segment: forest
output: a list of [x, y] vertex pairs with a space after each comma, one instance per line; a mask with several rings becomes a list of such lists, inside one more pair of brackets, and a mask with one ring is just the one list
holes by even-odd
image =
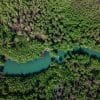
[[5, 62], [8, 58], [19, 63], [24, 63], [33, 59], [38, 58], [42, 56], [44, 51], [49, 51], [51, 55], [56, 55], [56, 50], [60, 50], [64, 51], [71, 50], [76, 47], [82, 47], [89, 48], [96, 51], [100, 52], [100, 0], [0, 0], [0, 100], [99, 100], [100, 98], [99, 91], [100, 93], [100, 59], [92, 58], [86, 54], [71, 54], [70, 58], [65, 58], [63, 63], [59, 64], [55, 62], [52, 62], [47, 70], [44, 70], [38, 73], [35, 73], [24, 76], [16, 76], [3, 75], [2, 71]]
[[88, 99], [95, 100], [99, 100], [100, 96], [99, 94], [100, 88], [100, 58], [99, 60], [91, 58], [86, 55], [76, 54], [70, 56], [73, 56], [65, 59], [64, 60], [63, 64], [52, 63], [47, 70], [40, 72], [41, 73], [32, 74], [25, 76], [17, 77], [13, 76], [7, 76], [1, 80], [0, 81], [0, 99], [3, 100], [44, 100], [90, 100]]
[[16, 2], [12, 0], [1, 0], [0, 5], [0, 54], [5, 56], [18, 62], [25, 62], [34, 58], [37, 58], [42, 54], [40, 53], [46, 50], [52, 51], [57, 48], [58, 49], [65, 50], [73, 48], [73, 46], [77, 46], [80, 45], [84, 47], [92, 48], [98, 50], [100, 50], [100, 17], [99, 19], [100, 11], [100, 7], [98, 2], [100, 1], [96, 0], [71, 0], [73, 1], [67, 0], [20, 0], [16, 0]]

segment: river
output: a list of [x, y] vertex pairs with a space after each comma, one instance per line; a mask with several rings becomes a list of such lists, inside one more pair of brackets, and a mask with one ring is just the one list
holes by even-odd
[[64, 58], [70, 56], [72, 54], [77, 53], [86, 54], [91, 57], [96, 59], [100, 59], [100, 52], [91, 50], [92, 49], [86, 48], [78, 47], [80, 48], [73, 48], [73, 50], [69, 50], [65, 52], [61, 51], [58, 52], [58, 56], [54, 57], [51, 57], [50, 53], [48, 52], [47, 52], [43, 55], [45, 56], [38, 59], [34, 59], [25, 63], [18, 63], [14, 61], [10, 60], [7, 60], [4, 65], [3, 73], [6, 74], [28, 74], [33, 73], [40, 72], [40, 71], [48, 68], [52, 61], [51, 59], [53, 59], [53, 61], [58, 63], [61, 64], [63, 62]]

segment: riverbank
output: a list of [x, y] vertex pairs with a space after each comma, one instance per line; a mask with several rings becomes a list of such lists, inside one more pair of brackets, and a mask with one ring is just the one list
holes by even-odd
[[77, 54], [70, 54], [70, 57], [65, 57], [65, 58], [62, 64], [53, 62], [50, 65], [47, 69], [38, 73], [26, 75], [14, 75], [16, 76], [10, 75], [6, 76], [5, 78], [0, 80], [0, 98], [3, 99], [13, 99], [11, 98], [17, 99], [15, 98], [23, 100], [26, 99], [34, 99], [32, 98], [39, 100], [37, 99], [51, 100], [57, 97], [62, 98], [64, 99], [62, 100], [69, 100], [73, 98], [81, 100], [82, 99], [86, 99], [84, 100], [90, 99], [97, 100], [99, 99], [99, 95], [98, 91], [100, 90], [99, 87], [99, 83], [100, 77], [99, 72], [100, 74], [100, 60], [98, 59], [90, 58], [88, 55], [84, 54], [79, 54], [75, 53]]
[[66, 57], [69, 58], [67, 57], [71, 58], [73, 54], [80, 54], [89, 56], [90, 58], [99, 59], [100, 59], [100, 52], [94, 51], [93, 50], [88, 48], [78, 47], [79, 48], [74, 48], [71, 50], [65, 51], [67, 52], [59, 51], [58, 52], [58, 53], [56, 57], [51, 57], [50, 53], [48, 51], [44, 56], [44, 57], [37, 59], [24, 63], [18, 63], [14, 61], [10, 60], [7, 60], [7, 62], [5, 62], [3, 71], [1, 71], [5, 74], [11, 75], [10, 74], [14, 75], [15, 73], [15, 75], [19, 74], [17, 75], [25, 74], [29, 74], [41, 72], [42, 70], [46, 70], [52, 62], [58, 63], [59, 64], [63, 64], [64, 60]]

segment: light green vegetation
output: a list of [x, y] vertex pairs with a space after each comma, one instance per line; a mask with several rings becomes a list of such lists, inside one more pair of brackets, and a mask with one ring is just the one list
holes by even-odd
[[29, 1], [25, 0], [19, 0], [15, 1], [11, 0], [1, 0], [0, 5], [0, 21], [1, 25], [0, 26], [0, 52], [10, 58], [19, 62], [25, 62], [33, 58], [35, 58], [39, 57], [44, 50], [52, 50], [56, 48], [59, 49], [64, 50], [73, 48], [73, 46], [77, 46], [81, 45], [85, 47], [92, 48], [98, 50], [100, 50], [100, 17], [99, 19], [100, 11], [100, 5], [97, 0], [49, 0], [51, 1], [45, 0], [33, 0]]

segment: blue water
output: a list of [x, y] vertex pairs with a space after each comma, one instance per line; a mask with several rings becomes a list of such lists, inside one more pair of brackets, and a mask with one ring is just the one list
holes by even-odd
[[34, 60], [33, 58], [33, 60], [26, 63], [16, 63], [15, 61], [7, 60], [7, 61], [4, 66], [4, 73], [9, 74], [25, 74], [37, 72], [39, 71], [47, 68], [51, 62], [51, 58], [49, 54], [49, 53], [44, 56], [44, 57], [37, 59]]
[[[15, 61], [7, 60], [7, 62], [5, 63], [3, 72], [6, 74], [27, 74], [31, 73], [38, 72], [44, 69], [47, 69], [48, 67], [51, 63], [51, 58], [52, 58], [49, 53], [45, 53], [44, 57], [38, 59], [34, 59], [31, 61], [27, 62], [23, 64], [24, 63], [16, 63]], [[58, 56], [56, 57], [54, 57], [54, 61], [60, 64], [61, 63], [62, 63], [65, 57], [69, 56], [74, 53], [79, 53], [86, 54], [91, 57], [98, 59], [100, 59], [100, 52], [94, 51], [90, 49], [86, 48], [73, 48], [75, 49], [66, 52], [60, 51], [58, 52]]]

